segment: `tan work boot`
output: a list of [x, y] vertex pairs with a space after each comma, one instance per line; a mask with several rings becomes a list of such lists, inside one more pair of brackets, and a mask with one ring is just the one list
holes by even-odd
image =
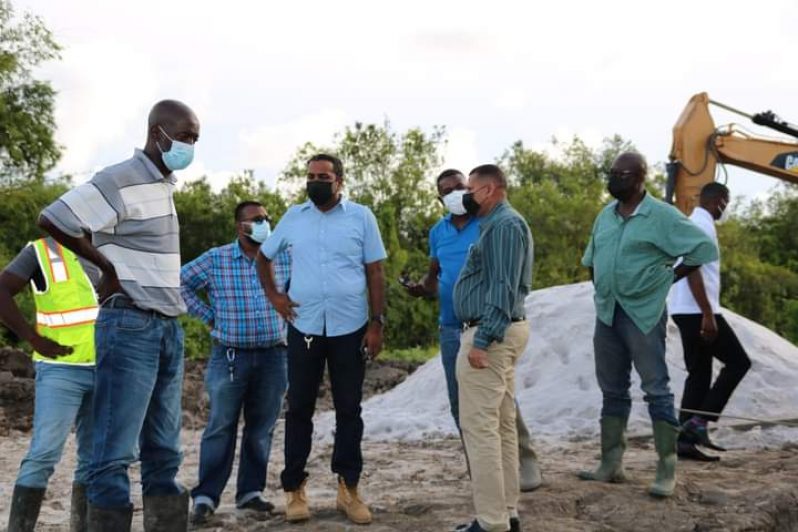
[[305, 491], [305, 482], [303, 482], [296, 491], [287, 491], [286, 494], [287, 498], [286, 507], [286, 520], [289, 522], [296, 522], [308, 520], [311, 517], [307, 501], [307, 497]]
[[368, 507], [360, 498], [356, 486], [352, 487], [347, 486], [342, 478], [339, 478], [338, 485], [338, 492], [336, 505], [337, 509], [345, 513], [349, 520], [356, 524], [369, 524], [372, 520], [372, 515]]

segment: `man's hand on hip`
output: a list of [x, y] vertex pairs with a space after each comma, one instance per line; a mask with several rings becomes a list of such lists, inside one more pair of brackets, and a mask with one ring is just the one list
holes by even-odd
[[489, 367], [489, 363], [487, 351], [476, 347], [472, 347], [468, 354], [468, 360], [470, 365], [475, 369], [484, 369]]

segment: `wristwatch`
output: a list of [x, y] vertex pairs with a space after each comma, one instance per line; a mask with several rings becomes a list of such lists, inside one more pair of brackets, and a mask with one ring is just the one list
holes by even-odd
[[386, 319], [385, 314], [376, 314], [378, 315], [373, 315], [370, 319], [371, 322], [377, 322], [384, 327]]

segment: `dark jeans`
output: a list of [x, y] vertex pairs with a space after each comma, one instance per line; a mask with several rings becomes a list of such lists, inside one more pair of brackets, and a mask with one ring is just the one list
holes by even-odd
[[97, 318], [95, 332], [97, 357], [93, 403], [93, 449], [88, 497], [92, 505], [104, 508], [130, 507], [129, 465], [140, 458], [141, 464], [142, 492], [145, 496], [173, 495], [182, 492], [175, 480], [182, 457], [180, 449], [181, 399], [183, 372], [183, 332], [178, 320], [135, 309], [102, 307]]
[[289, 324], [288, 331], [288, 386], [285, 438], [285, 468], [280, 476], [284, 491], [295, 491], [307, 477], [305, 469], [311, 448], [315, 405], [326, 363], [328, 368], [336, 417], [336, 426], [332, 459], [332, 471], [343, 478], [348, 486], [357, 486], [362, 469], [361, 443], [363, 432], [361, 413], [362, 387], [365, 374], [365, 363], [361, 349], [366, 327], [346, 335], [333, 337], [305, 335]]
[[239, 419], [243, 409], [244, 423], [237, 480], [236, 505], [240, 506], [260, 496], [266, 485], [267, 469], [275, 424], [281, 411], [287, 383], [286, 350], [282, 345], [270, 347], [246, 349], [215, 345], [206, 369], [205, 384], [210, 400], [210, 415], [201, 440], [198, 486], [191, 491], [195, 504], [202, 503], [214, 508], [218, 506], [220, 497], [231, 473], [234, 459]]
[[[681, 314], [672, 316], [680, 331], [688, 376], [685, 383], [681, 406], [683, 408], [721, 413], [736, 387], [752, 365], [749, 358], [736, 336], [722, 315], [716, 313], [715, 317], [718, 328], [718, 335], [712, 343], [707, 343], [700, 335], [702, 316], [698, 314]], [[721, 361], [724, 365], [713, 385], [712, 374], [713, 357]], [[682, 423], [694, 415], [680, 411], [679, 419]], [[717, 421], [718, 415], [702, 415], [708, 421]]]
[[631, 370], [633, 365], [640, 376], [641, 385], [652, 421], [663, 420], [677, 426], [674, 409], [674, 399], [670, 390], [665, 346], [667, 313], [664, 313], [656, 326], [645, 335], [625, 312], [620, 305], [616, 305], [612, 327], [608, 326], [597, 319], [594, 337], [595, 360], [597, 380], [603, 395], [602, 417], [615, 417], [628, 418], [631, 408], [631, 397], [629, 391], [631, 384]]

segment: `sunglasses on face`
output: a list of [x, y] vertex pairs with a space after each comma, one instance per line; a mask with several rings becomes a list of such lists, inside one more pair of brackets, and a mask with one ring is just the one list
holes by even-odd
[[271, 223], [271, 219], [267, 216], [257, 216], [250, 219], [244, 220], [242, 220], [242, 222], [247, 223], [258, 223], [267, 222]]
[[611, 169], [608, 174], [610, 178], [626, 179], [638, 176], [638, 172], [633, 170], [619, 170]]

